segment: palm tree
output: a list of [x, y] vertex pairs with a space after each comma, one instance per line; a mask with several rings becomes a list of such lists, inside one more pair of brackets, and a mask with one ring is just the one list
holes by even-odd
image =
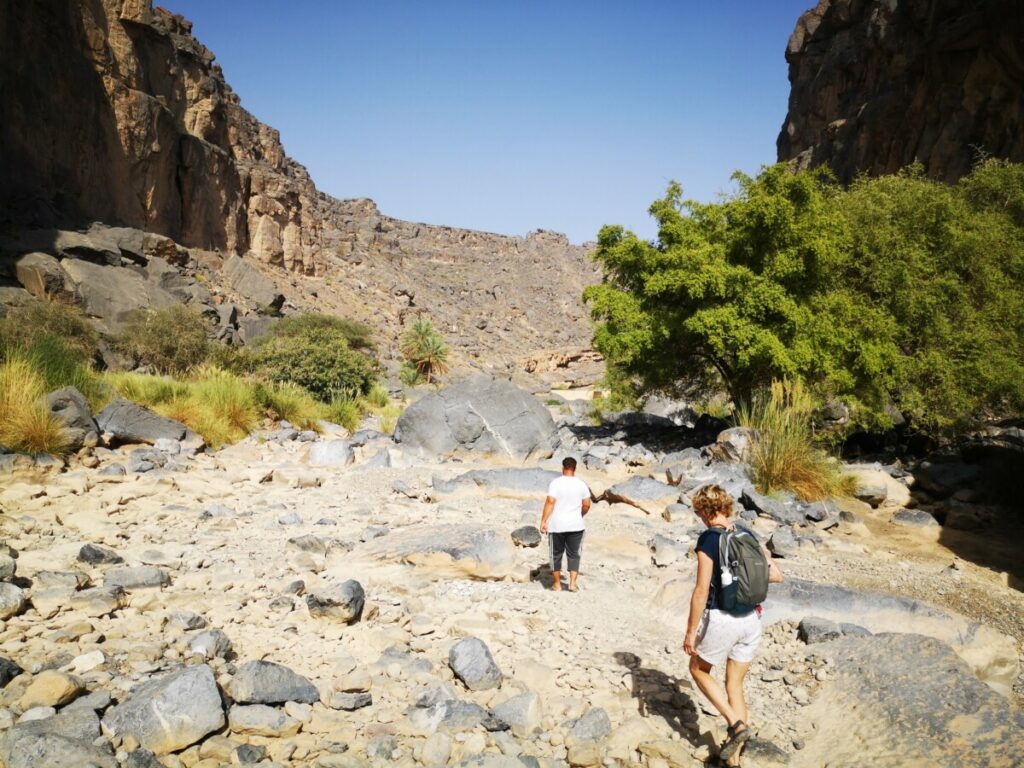
[[443, 338], [437, 331], [429, 320], [421, 318], [416, 320], [400, 337], [400, 350], [403, 355], [416, 369], [418, 373], [425, 376], [428, 384], [432, 381], [433, 376], [442, 375], [448, 371], [448, 348]]

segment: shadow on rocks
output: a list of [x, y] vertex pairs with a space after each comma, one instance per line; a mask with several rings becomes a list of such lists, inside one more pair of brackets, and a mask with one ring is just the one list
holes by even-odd
[[718, 746], [711, 732], [700, 733], [698, 722], [698, 713], [689, 677], [681, 678], [650, 667], [643, 666], [643, 660], [634, 653], [620, 651], [614, 653], [615, 660], [630, 671], [633, 698], [637, 700], [638, 712], [643, 717], [660, 717], [676, 732], [694, 747], [708, 746], [713, 756], [708, 759], [707, 765], [719, 765], [716, 755]]

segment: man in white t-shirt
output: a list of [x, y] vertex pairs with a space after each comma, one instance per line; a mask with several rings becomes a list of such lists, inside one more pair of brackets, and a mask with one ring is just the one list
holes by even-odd
[[549, 486], [541, 520], [540, 531], [548, 534], [553, 578], [553, 591], [561, 591], [561, 570], [563, 553], [567, 555], [569, 575], [569, 592], [576, 592], [584, 529], [584, 517], [591, 507], [591, 492], [585, 482], [575, 477], [577, 461], [569, 456], [562, 461], [562, 476], [552, 480]]

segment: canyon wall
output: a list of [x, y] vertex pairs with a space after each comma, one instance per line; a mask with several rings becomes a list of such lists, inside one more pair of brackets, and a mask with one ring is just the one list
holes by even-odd
[[802, 167], [828, 164], [843, 183], [852, 180], [860, 171], [873, 175], [889, 173], [919, 161], [930, 177], [951, 182], [966, 174], [982, 154], [1024, 162], [1024, 4], [1017, 0], [820, 0], [817, 6], [800, 17], [786, 50], [791, 88], [788, 113], [777, 143], [779, 161], [794, 160]]

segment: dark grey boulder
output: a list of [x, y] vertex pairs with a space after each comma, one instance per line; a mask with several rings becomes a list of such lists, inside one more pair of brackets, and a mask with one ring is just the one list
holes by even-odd
[[92, 415], [92, 411], [86, 398], [75, 387], [66, 387], [50, 393], [46, 398], [46, 406], [53, 415], [63, 423], [70, 439], [70, 450], [77, 450], [83, 447], [93, 447], [99, 442], [98, 429]]
[[[1024, 713], [1007, 704], [1007, 700], [977, 679], [965, 662], [947, 645], [933, 638], [911, 634], [883, 634], [861, 638], [845, 638], [823, 647], [833, 663], [830, 672], [829, 699], [831, 712], [857, 714], [858, 727], [884, 729], [885, 739], [858, 739], [854, 760], [841, 760], [842, 764], [938, 766], [1024, 766]], [[811, 732], [806, 749], [813, 754], [831, 746], [830, 756], [837, 759], [835, 740], [842, 721]], [[893, 759], [893, 744], [898, 745], [898, 761]]]
[[201, 629], [207, 626], [207, 621], [202, 615], [193, 611], [185, 610], [173, 612], [167, 619], [169, 626], [187, 630], [194, 630]]
[[932, 527], [938, 527], [938, 522], [928, 511], [921, 509], [903, 509], [898, 511], [894, 514], [892, 519], [893, 523], [909, 527], [925, 528]]
[[372, 705], [372, 694], [368, 692], [359, 692], [351, 693], [341, 692], [332, 695], [330, 701], [330, 707], [337, 710], [354, 711]]
[[144, 473], [155, 469], [164, 467], [168, 462], [168, 458], [166, 454], [161, 451], [154, 448], [138, 448], [131, 451], [128, 458], [128, 467], [129, 471], [137, 473]]
[[241, 765], [248, 765], [257, 764], [267, 758], [267, 747], [261, 745], [247, 744], [241, 744], [233, 750], [233, 754], [232, 763], [236, 762]]
[[231, 652], [232, 644], [229, 638], [221, 629], [210, 629], [198, 633], [189, 639], [187, 647], [190, 656], [198, 655], [207, 660], [218, 658], [222, 658]]
[[17, 664], [11, 660], [0, 656], [0, 688], [4, 687], [13, 679], [23, 672], [22, 668]]
[[[279, 291], [274, 282], [242, 257], [236, 254], [231, 256], [224, 262], [221, 272], [221, 277], [232, 290], [262, 307], [276, 310], [281, 308], [285, 299], [284, 295]], [[246, 341], [251, 342], [251, 338], [246, 333]]]
[[790, 754], [769, 740], [753, 736], [743, 746], [743, 761], [754, 768], [783, 768], [790, 764]]
[[394, 440], [410, 451], [429, 456], [444, 456], [459, 453], [501, 456], [521, 461], [550, 457], [559, 443], [557, 428], [547, 408], [534, 396], [519, 389], [509, 382], [484, 376], [473, 376], [424, 397], [405, 410], [399, 419], [394, 434]]
[[752, 487], [747, 486], [742, 492], [739, 500], [744, 507], [766, 517], [788, 525], [798, 524], [804, 521], [805, 513], [798, 504], [792, 502], [787, 503], [759, 493]]
[[569, 736], [577, 741], [597, 741], [608, 737], [611, 733], [611, 724], [608, 716], [604, 709], [598, 708], [592, 708], [581, 717], [575, 721], [569, 731]]
[[116, 564], [124, 562], [122, 557], [113, 550], [103, 546], [89, 543], [82, 546], [79, 551], [77, 559], [81, 562], [91, 565], [110, 564]]
[[132, 589], [157, 588], [170, 584], [170, 577], [166, 572], [155, 566], [143, 565], [141, 566], [124, 566], [110, 569], [103, 575], [103, 587], [118, 587], [128, 590]]
[[74, 293], [69, 276], [55, 257], [47, 253], [36, 251], [19, 256], [14, 264], [14, 276], [18, 283], [34, 297], [46, 300], [56, 297], [74, 299]]
[[804, 510], [804, 514], [807, 519], [816, 522], [822, 522], [839, 519], [839, 509], [832, 501], [816, 501], [806, 506]]
[[496, 665], [488, 647], [483, 641], [475, 637], [467, 637], [454, 644], [449, 652], [449, 665], [456, 677], [471, 690], [485, 690], [497, 687], [501, 684], [503, 677], [501, 670]]
[[228, 686], [228, 692], [238, 704], [280, 704], [291, 701], [312, 704], [320, 700], [319, 691], [309, 680], [285, 666], [267, 661], [249, 661], [239, 667]]
[[101, 431], [110, 434], [116, 443], [153, 443], [162, 438], [180, 441], [186, 437], [188, 430], [183, 424], [161, 416], [144, 407], [118, 397], [96, 415], [96, 423]]
[[483, 724], [489, 717], [488, 711], [476, 703], [457, 699], [453, 697], [421, 704], [419, 703], [406, 714], [412, 726], [427, 733], [442, 729], [454, 733], [472, 730]]
[[791, 528], [785, 525], [781, 525], [772, 533], [766, 545], [773, 555], [782, 558], [793, 557], [797, 555], [799, 551], [799, 543]]
[[311, 593], [306, 596], [306, 603], [311, 616], [327, 618], [351, 624], [359, 620], [361, 616], [365, 601], [365, 593], [360, 583], [354, 580], [348, 580], [342, 583], [334, 585], [317, 593]]
[[528, 525], [516, 529], [512, 531], [511, 536], [513, 541], [517, 546], [531, 548], [537, 547], [541, 543], [542, 537], [540, 531], [536, 526]]
[[919, 487], [935, 498], [946, 498], [961, 489], [973, 487], [979, 476], [980, 470], [978, 465], [966, 464], [958, 462], [937, 462], [925, 461], [920, 464], [914, 475]]
[[103, 718], [104, 729], [112, 735], [123, 739], [130, 737], [142, 747], [160, 755], [183, 749], [224, 726], [225, 718], [220, 694], [210, 667], [204, 664], [180, 669], [165, 676], [145, 681], [134, 688], [123, 702], [108, 710]]
[[140, 748], [132, 751], [129, 755], [125, 764], [125, 768], [164, 768], [163, 765], [152, 751]]
[[84, 708], [66, 708], [55, 715], [44, 719], [22, 722], [10, 729], [0, 740], [0, 763], [9, 768], [81, 768], [88, 766], [95, 768], [119, 768], [109, 744], [104, 742], [98, 747], [95, 742], [100, 738], [100, 722], [95, 712]]
[[801, 620], [798, 626], [798, 636], [805, 644], [814, 644], [836, 639], [843, 635], [842, 629], [838, 623], [818, 617], [808, 617]]

